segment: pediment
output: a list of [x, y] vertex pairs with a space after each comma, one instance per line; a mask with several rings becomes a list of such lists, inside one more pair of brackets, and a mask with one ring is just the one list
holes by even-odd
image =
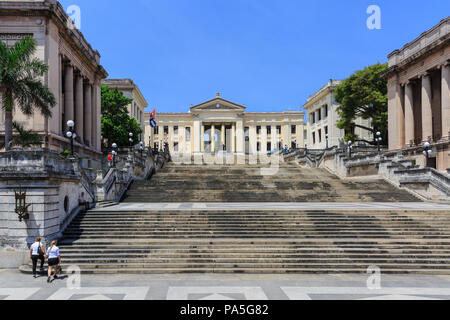
[[224, 99], [218, 96], [214, 99], [205, 102], [191, 107], [191, 111], [199, 111], [203, 110], [208, 111], [238, 111], [242, 112], [246, 110], [244, 105], [240, 105]]

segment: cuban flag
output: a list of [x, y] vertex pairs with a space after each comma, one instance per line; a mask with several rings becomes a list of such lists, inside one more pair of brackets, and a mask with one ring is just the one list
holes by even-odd
[[156, 119], [156, 109], [154, 109], [152, 113], [150, 115], [150, 124], [151, 128], [155, 128], [157, 126]]

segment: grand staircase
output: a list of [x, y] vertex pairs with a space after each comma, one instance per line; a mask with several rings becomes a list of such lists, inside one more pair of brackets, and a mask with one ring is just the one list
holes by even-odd
[[[415, 197], [403, 190], [398, 189], [381, 179], [344, 181], [324, 169], [302, 169], [294, 163], [280, 163], [273, 172], [266, 171], [270, 166], [261, 167], [260, 165], [211, 166], [193, 165], [170, 165], [153, 177], [151, 181], [137, 181], [131, 187], [124, 201], [135, 203], [162, 202], [413, 202], [418, 201]], [[263, 175], [268, 172], [272, 174]]]
[[[382, 181], [342, 181], [325, 171], [318, 169], [301, 169], [290, 164], [283, 164], [276, 176], [261, 176], [258, 166], [218, 167], [184, 166], [171, 164], [149, 181], [134, 182], [125, 201], [131, 208], [145, 202], [276, 202], [295, 201], [331, 202], [328, 210], [265, 210], [263, 204], [261, 210], [196, 210], [184, 209], [156, 211], [148, 210], [116, 210], [112, 207], [91, 211], [77, 217], [65, 232], [60, 244], [63, 261], [63, 270], [72, 265], [77, 265], [86, 273], [320, 273], [366, 273], [369, 266], [379, 266], [384, 273], [450, 274], [450, 225], [449, 212], [441, 211], [425, 212], [417, 210], [351, 211], [333, 208], [333, 202], [419, 201], [410, 195]], [[30, 270], [28, 266], [21, 269], [26, 272]]]

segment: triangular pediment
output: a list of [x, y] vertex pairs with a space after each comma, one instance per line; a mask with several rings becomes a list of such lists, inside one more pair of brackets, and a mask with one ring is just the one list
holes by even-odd
[[191, 107], [191, 111], [198, 111], [202, 110], [209, 111], [241, 111], [241, 112], [245, 111], [245, 107], [244, 105], [240, 105], [224, 99], [223, 99], [218, 94], [216, 98], [197, 105]]

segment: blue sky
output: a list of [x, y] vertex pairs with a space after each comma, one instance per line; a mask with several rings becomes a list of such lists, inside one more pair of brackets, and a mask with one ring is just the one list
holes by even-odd
[[[282, 0], [61, 0], [63, 7], [75, 4], [81, 8], [82, 30], [85, 37], [102, 56], [101, 62], [112, 78], [132, 78], [140, 88], [149, 104], [149, 109], [157, 108], [157, 112], [187, 112], [191, 104], [197, 104], [213, 98], [218, 91], [224, 98], [247, 106], [247, 111], [262, 112], [299, 110], [309, 96], [325, 84], [330, 78], [343, 79], [355, 71], [371, 64], [387, 61], [387, 55], [412, 40], [450, 14], [450, 1], [446, 0], [372, 0], [320, 1]], [[381, 9], [382, 30], [369, 30], [365, 24], [369, 16], [366, 12], [369, 5], [378, 5]]]

